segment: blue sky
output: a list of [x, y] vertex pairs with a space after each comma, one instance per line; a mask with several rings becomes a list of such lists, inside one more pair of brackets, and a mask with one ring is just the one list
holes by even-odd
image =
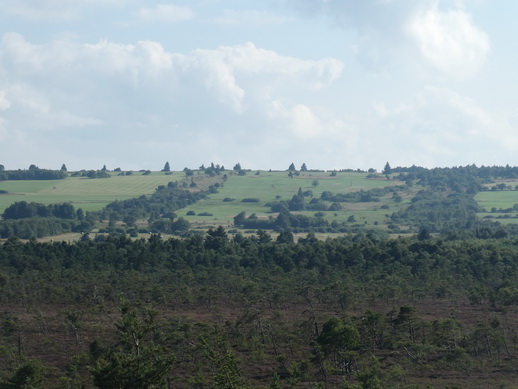
[[161, 169], [167, 160], [175, 171], [213, 162], [231, 168], [236, 162], [249, 169], [286, 169], [291, 162], [317, 169], [372, 168], [380, 170], [388, 160], [392, 166], [518, 165], [518, 50], [517, 2], [510, 0], [267, 0], [201, 0], [179, 1], [119, 0], [0, 0], [0, 163], [9, 169], [26, 168], [33, 163], [44, 168], [59, 168], [64, 162], [70, 170], [96, 168]]

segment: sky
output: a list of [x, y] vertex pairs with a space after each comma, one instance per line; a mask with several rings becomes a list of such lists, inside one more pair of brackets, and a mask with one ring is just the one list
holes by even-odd
[[304, 162], [309, 169], [383, 169], [384, 165], [438, 167], [477, 165], [518, 165], [518, 22], [518, 1], [510, 0], [165, 0], [0, 0], [0, 163], [7, 169], [26, 169], [33, 163], [41, 168], [59, 169], [64, 163], [69, 170], [109, 168], [161, 170], [167, 160], [174, 171], [213, 163], [232, 168], [237, 162], [245, 169], [287, 169], [292, 162], [299, 168]]

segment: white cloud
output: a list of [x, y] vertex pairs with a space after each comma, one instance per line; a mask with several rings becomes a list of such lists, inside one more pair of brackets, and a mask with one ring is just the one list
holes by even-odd
[[410, 2], [402, 0], [364, 0], [360, 1], [352, 0], [292, 0], [293, 6], [308, 15], [314, 16], [322, 13], [333, 19], [336, 24], [343, 28], [356, 31], [356, 41], [352, 48], [358, 59], [366, 68], [373, 70], [384, 70], [391, 67], [399, 67], [414, 64], [418, 66], [426, 66], [433, 69], [440, 74], [457, 78], [473, 76], [483, 66], [490, 47], [490, 42], [487, 34], [475, 25], [472, 17], [464, 8], [464, 1], [447, 2], [439, 0], [414, 0]]
[[242, 113], [245, 108], [244, 101], [247, 95], [262, 99], [269, 99], [274, 91], [288, 85], [292, 88], [302, 88], [318, 89], [328, 85], [339, 77], [343, 69], [343, 63], [335, 59], [325, 59], [317, 61], [305, 60], [283, 56], [273, 51], [258, 48], [250, 42], [243, 45], [220, 47], [216, 50], [196, 50], [187, 56], [175, 56], [184, 72], [199, 72], [205, 86], [210, 91], [215, 92], [220, 102], [229, 106], [234, 110]]
[[[284, 125], [290, 133], [289, 138], [302, 142], [341, 127], [328, 116], [323, 116], [313, 107], [300, 101], [300, 92], [319, 93], [341, 76], [343, 64], [336, 59], [306, 60], [283, 56], [273, 51], [261, 49], [250, 43], [234, 46], [225, 46], [212, 50], [195, 50], [187, 54], [169, 53], [157, 42], [143, 41], [132, 44], [120, 44], [104, 40], [94, 44], [85, 44], [66, 39], [59, 39], [43, 44], [33, 44], [19, 34], [10, 33], [4, 35], [0, 45], [3, 72], [10, 75], [3, 89], [11, 107], [4, 112], [3, 137], [18, 133], [16, 145], [24, 150], [35, 150], [40, 146], [48, 150], [46, 136], [52, 131], [56, 149], [66, 150], [78, 143], [86, 145], [70, 157], [83, 160], [88, 157], [88, 148], [95, 147], [97, 153], [113, 160], [132, 160], [137, 153], [149, 161], [158, 157], [156, 151], [142, 151], [143, 144], [134, 139], [163, 139], [161, 150], [175, 150], [188, 167], [191, 160], [202, 161], [209, 155], [231, 155], [246, 145], [265, 145], [256, 154], [247, 152], [238, 159], [251, 163], [270, 153], [268, 142], [276, 139]], [[283, 111], [273, 118], [265, 114], [273, 101], [283, 101]], [[199, 155], [191, 148], [195, 139], [205, 139], [204, 143], [196, 142]], [[278, 147], [289, 147], [292, 143], [277, 140]], [[219, 161], [228, 165], [230, 161]]]
[[450, 10], [443, 12], [433, 8], [417, 14], [408, 23], [408, 32], [415, 41], [420, 52], [425, 60], [432, 66], [441, 72], [460, 78], [468, 77], [476, 74], [483, 64], [490, 47], [490, 43], [487, 34], [476, 27], [473, 23], [471, 16], [463, 10]]
[[267, 114], [279, 128], [287, 128], [294, 137], [306, 140], [323, 135], [323, 127], [317, 115], [307, 106], [303, 104], [295, 104], [287, 105], [287, 102], [276, 100], [271, 103], [267, 109]]

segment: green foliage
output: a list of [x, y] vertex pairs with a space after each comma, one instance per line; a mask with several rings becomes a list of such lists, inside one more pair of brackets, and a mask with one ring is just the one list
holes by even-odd
[[54, 217], [64, 219], [76, 219], [76, 212], [73, 205], [68, 203], [47, 205], [32, 202], [31, 204], [24, 201], [14, 203], [6, 209], [2, 215], [4, 220], [18, 219], [38, 217]]
[[59, 180], [63, 179], [67, 177], [66, 171], [62, 170], [56, 170], [40, 169], [34, 165], [30, 165], [32, 166], [27, 170], [10, 170], [0, 169], [0, 181], [5, 180]]
[[242, 377], [238, 359], [228, 343], [217, 331], [213, 331], [209, 336], [201, 336], [199, 340], [209, 364], [212, 378], [211, 388], [232, 389], [246, 389], [248, 386]]
[[86, 177], [91, 179], [106, 178], [110, 178], [111, 176], [106, 170], [105, 166], [104, 165], [104, 170], [97, 171], [91, 170], [87, 172], [83, 172], [81, 175], [82, 177]]
[[90, 349], [93, 365], [90, 370], [96, 386], [101, 389], [111, 389], [115, 388], [128, 389], [148, 389], [161, 387], [172, 366], [174, 359], [160, 344], [159, 331], [156, 321], [156, 312], [148, 310], [143, 312], [143, 317], [139, 318], [138, 311], [123, 299], [120, 305], [121, 319], [115, 325], [118, 332], [118, 342], [106, 348], [100, 346], [98, 342], [92, 343]]
[[172, 182], [166, 186], [159, 186], [151, 196], [141, 196], [137, 198], [113, 202], [107, 205], [100, 214], [101, 219], [118, 220], [123, 220], [128, 217], [132, 216], [136, 219], [141, 219], [148, 218], [152, 215], [161, 215], [173, 212], [192, 204], [206, 196], [206, 192], [192, 192], [187, 190], [179, 189], [176, 183]]
[[44, 379], [44, 368], [41, 362], [37, 360], [29, 360], [21, 365], [7, 381], [1, 384], [1, 387], [5, 389], [41, 389], [45, 388]]
[[389, 163], [387, 162], [385, 165], [383, 170], [382, 173], [387, 175], [392, 173], [392, 169]]

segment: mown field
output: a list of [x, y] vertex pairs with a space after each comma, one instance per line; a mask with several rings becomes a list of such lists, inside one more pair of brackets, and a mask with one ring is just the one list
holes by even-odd
[[85, 211], [98, 211], [111, 201], [121, 200], [153, 193], [157, 186], [166, 184], [184, 177], [183, 173], [175, 173], [171, 175], [166, 175], [161, 172], [155, 172], [149, 175], [138, 173], [126, 176], [118, 176], [114, 174], [108, 179], [90, 179], [82, 177], [68, 177], [63, 180], [15, 181], [0, 181], [0, 190], [5, 190], [9, 192], [0, 196], [0, 214], [11, 204], [17, 201], [35, 202], [49, 204], [69, 202], [73, 204], [75, 208], [81, 208]]
[[487, 185], [488, 189], [495, 185], [502, 184], [506, 184], [506, 190], [491, 190], [479, 192], [475, 195], [475, 199], [482, 211], [478, 213], [478, 217], [486, 219], [495, 219], [504, 224], [514, 224], [518, 223], [518, 208], [514, 208], [518, 201], [518, 191], [513, 189], [518, 183], [518, 181], [504, 180], [506, 181], [499, 181], [495, 184]]

